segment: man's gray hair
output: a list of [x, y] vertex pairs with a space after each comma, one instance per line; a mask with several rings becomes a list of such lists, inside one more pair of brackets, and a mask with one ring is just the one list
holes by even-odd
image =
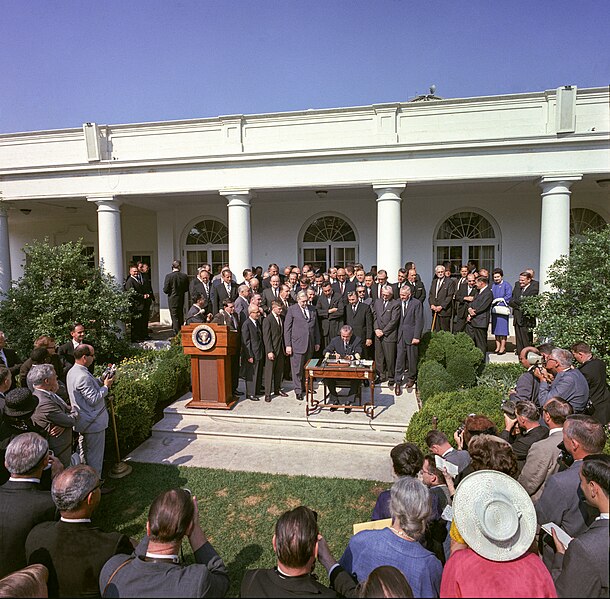
[[393, 485], [391, 489], [390, 511], [393, 519], [397, 519], [401, 529], [410, 537], [416, 540], [420, 539], [425, 533], [427, 521], [431, 513], [431, 501], [430, 494], [427, 488], [418, 480], [409, 476], [405, 476], [398, 479]]
[[243, 284], [244, 285], [240, 285], [238, 289], [238, 294], [240, 295], [245, 291], [249, 291], [250, 288], [247, 285]]
[[306, 291], [299, 291], [297, 294], [297, 299], [307, 299], [307, 295]]
[[27, 384], [28, 388], [32, 389], [44, 384], [44, 381], [52, 378], [57, 373], [51, 364], [41, 364], [39, 365], [33, 365], [27, 376]]
[[10, 474], [22, 475], [27, 474], [36, 468], [45, 457], [49, 449], [48, 442], [42, 437], [36, 433], [28, 432], [17, 436], [10, 442], [6, 450], [5, 457], [6, 466]]
[[92, 467], [85, 465], [78, 465], [66, 469], [54, 478], [51, 489], [52, 498], [57, 508], [61, 512], [72, 512], [77, 510], [80, 505], [94, 489], [98, 483], [99, 478], [96, 472]]
[[556, 362], [563, 368], [569, 368], [573, 363], [573, 356], [571, 352], [567, 350], [560, 348], [556, 348], [551, 351], [550, 357], [558, 361]]
[[353, 328], [349, 325], [345, 324], [347, 325], [343, 325], [340, 330], [342, 332], [349, 333], [351, 334], [353, 330]]
[[391, 286], [386, 284], [381, 287], [381, 292], [389, 292], [393, 293], [393, 290]]

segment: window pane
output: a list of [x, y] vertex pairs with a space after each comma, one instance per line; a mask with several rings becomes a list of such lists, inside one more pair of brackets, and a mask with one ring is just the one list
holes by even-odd
[[314, 271], [319, 269], [326, 272], [327, 266], [327, 250], [324, 248], [303, 248], [303, 262], [311, 265]]
[[187, 261], [187, 268], [186, 272], [189, 277], [193, 277], [197, 275], [197, 271], [198, 267], [204, 263], [208, 262], [207, 257], [207, 251], [203, 250], [198, 250], [194, 251], [186, 251]]
[[456, 246], [437, 246], [437, 259], [435, 265], [442, 264], [448, 260], [451, 264], [451, 269], [452, 273], [458, 273], [462, 262], [462, 245]]
[[329, 242], [352, 241], [356, 241], [355, 233], [349, 224], [341, 218], [333, 216], [326, 216], [315, 220], [310, 225], [304, 235], [303, 242]]
[[495, 234], [493, 227], [489, 221], [483, 216], [473, 212], [460, 212], [448, 218], [441, 226], [436, 239], [495, 239]]
[[201, 221], [192, 227], [187, 237], [186, 242], [187, 245], [210, 245], [208, 244], [224, 245], [228, 244], [228, 228], [222, 222], [215, 220], [210, 219]]
[[[219, 250], [211, 250], [212, 258], [211, 264], [212, 268], [212, 273], [215, 274], [219, 273], [223, 266], [229, 262], [229, 254], [228, 250], [217, 249]], [[238, 278], [242, 273], [233, 273]]]
[[605, 220], [597, 213], [592, 210], [585, 208], [574, 208], [570, 210], [570, 235], [582, 235], [590, 231], [599, 232], [606, 226]]
[[478, 269], [485, 268], [491, 273], [495, 265], [495, 246], [491, 245], [479, 246], [469, 246], [469, 259], [475, 263]]

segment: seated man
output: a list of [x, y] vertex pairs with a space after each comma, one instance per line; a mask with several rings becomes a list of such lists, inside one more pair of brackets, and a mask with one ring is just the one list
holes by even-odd
[[15, 437], [8, 445], [5, 456], [5, 462], [10, 474], [10, 480], [0, 487], [0, 578], [26, 566], [25, 541], [31, 529], [39, 523], [55, 519], [55, 508], [49, 492], [40, 489], [40, 479], [49, 462], [49, 451], [47, 441], [36, 433], [28, 432]]
[[[224, 597], [229, 587], [227, 570], [222, 560], [210, 543], [200, 525], [197, 498], [185, 489], [171, 489], [161, 493], [154, 501], [150, 508], [146, 527], [147, 533], [133, 555], [117, 555], [111, 558], [102, 569], [99, 581], [101, 596], [109, 597]], [[182, 539], [187, 536], [194, 554], [196, 564], [188, 565], [180, 564]]]
[[[360, 338], [352, 335], [352, 327], [348, 325], [343, 325], [340, 330], [340, 336], [333, 338], [323, 352], [325, 359], [330, 357], [346, 359], [350, 360], [355, 359], [359, 359], [362, 352], [362, 343]], [[339, 399], [337, 395], [337, 379], [330, 378], [326, 378], [325, 382], [329, 390], [330, 396], [330, 400], [333, 405], [339, 405]], [[346, 406], [350, 406], [354, 401], [360, 386], [360, 380], [349, 379], [349, 393], [346, 399]], [[344, 410], [346, 414], [351, 413], [351, 408], [347, 407]], [[337, 408], [331, 408], [331, 411], [336, 411]]]
[[[246, 571], [241, 587], [240, 597], [301, 597], [314, 596], [322, 598], [327, 597], [336, 597], [336, 593], [318, 582], [312, 574], [313, 569], [318, 553], [318, 543], [323, 540], [319, 533], [317, 522], [317, 514], [304, 505], [283, 513], [277, 522], [272, 540], [273, 549], [277, 557], [277, 567], [270, 569], [259, 569]], [[331, 571], [329, 576], [333, 582], [340, 575], [353, 592], [355, 585], [349, 575], [339, 566], [332, 567], [336, 562], [326, 550], [330, 558], [322, 563]]]
[[91, 523], [91, 517], [100, 502], [101, 494], [100, 490], [101, 482], [94, 469], [85, 465], [78, 465], [65, 470], [54, 479], [51, 491], [52, 498], [61, 515], [61, 522], [43, 522], [34, 527], [28, 536], [25, 545], [27, 559], [29, 564], [38, 563], [45, 565], [49, 572], [49, 596], [70, 597], [96, 596], [99, 588], [99, 575], [104, 564], [115, 554], [132, 553], [133, 547], [128, 537], [117, 532], [105, 533]]
[[207, 309], [208, 301], [205, 295], [201, 293], [196, 293], [193, 299], [193, 304], [190, 308], [187, 314], [185, 324], [198, 324], [211, 321], [211, 314], [208, 313]]

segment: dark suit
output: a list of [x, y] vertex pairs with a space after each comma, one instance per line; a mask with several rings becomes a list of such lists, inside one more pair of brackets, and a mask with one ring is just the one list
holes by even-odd
[[[340, 336], [333, 338], [323, 351], [323, 355], [330, 354], [332, 358], [335, 353], [342, 357], [349, 356], [355, 357], [356, 354], [362, 356], [362, 341], [360, 337], [352, 335], [347, 345]], [[346, 400], [346, 404], [351, 404], [355, 401], [355, 397], [360, 387], [360, 380], [349, 379], [344, 382], [349, 382], [349, 392]], [[333, 403], [338, 403], [338, 399], [336, 387], [337, 383], [337, 379], [327, 377], [324, 381], [330, 392], [330, 398]]]
[[564, 555], [560, 553], [556, 553], [553, 561], [551, 573], [554, 579], [558, 597], [609, 597], [609, 591], [609, 558], [608, 545], [609, 523], [607, 519], [594, 521], [586, 531], [571, 541]]
[[316, 311], [309, 306], [304, 307], [310, 317], [306, 319], [300, 306], [296, 304], [289, 308], [285, 321], [284, 334], [285, 346], [293, 349], [290, 360], [295, 393], [301, 396], [305, 391], [304, 366], [311, 357], [314, 351], [314, 346], [320, 345], [320, 334]]
[[[65, 364], [64, 375], [64, 381], [68, 370], [73, 366], [75, 362], [74, 355], [74, 350], [75, 348], [72, 339], [67, 342], [61, 345], [57, 349], [57, 355], [61, 357]], [[94, 364], [92, 364], [87, 368], [92, 374], [94, 371]], [[85, 339], [84, 339], [82, 343], [83, 344], [91, 345], [91, 342]]]
[[526, 432], [521, 433], [514, 438], [511, 438], [510, 432], [506, 430], [501, 431], [500, 437], [511, 444], [514, 453], [517, 459], [519, 472], [523, 469], [530, 447], [536, 442], [547, 438], [549, 434], [549, 430], [546, 426], [540, 425]]
[[413, 339], [421, 340], [424, 324], [424, 316], [422, 303], [416, 299], [412, 298], [407, 301], [406, 312], [403, 308], [403, 302], [399, 301], [400, 317], [397, 338], [397, 354], [395, 374], [395, 381], [397, 385], [402, 384], [403, 376], [406, 371], [408, 381], [414, 382], [417, 375], [418, 352], [419, 344], [413, 344]]
[[258, 395], [262, 384], [262, 373], [264, 362], [265, 350], [260, 322], [254, 322], [248, 317], [243, 324], [241, 328], [242, 336], [242, 363], [244, 366], [246, 386], [246, 392], [248, 396], [253, 396]]
[[32, 528], [38, 524], [55, 518], [56, 509], [49, 492], [40, 490], [40, 485], [32, 482], [17, 482], [9, 481], [0, 487], [0, 578], [27, 565], [25, 549], [25, 541]]
[[394, 383], [394, 379], [396, 359], [397, 330], [400, 318], [400, 303], [392, 299], [389, 301], [384, 309], [384, 299], [377, 299], [373, 304], [373, 313], [374, 317], [373, 326], [374, 330], [380, 329], [384, 332], [380, 338], [376, 336], [375, 345], [375, 358], [377, 375], [381, 378], [387, 378], [392, 385]]
[[208, 281], [207, 290], [205, 286], [199, 278], [195, 277], [196, 278], [192, 279], [189, 285], [189, 291], [190, 301], [194, 304], [194, 299], [197, 294], [202, 294], [205, 298], [204, 308], [207, 314], [212, 313], [212, 304], [211, 299], [212, 285]]
[[[263, 320], [262, 331], [265, 355], [264, 382], [265, 395], [269, 396], [273, 393], [276, 394], [280, 393], [283, 377], [285, 358], [285, 348], [283, 332], [284, 327], [280, 315], [279, 324], [275, 314], [271, 313]], [[269, 359], [268, 355], [270, 353], [274, 354], [274, 360]]]
[[234, 302], [235, 308], [235, 313], [238, 317], [239, 321], [243, 323], [244, 319], [248, 318], [248, 309], [250, 304], [249, 300], [243, 297], [238, 295]]
[[189, 286], [189, 280], [187, 275], [179, 271], [174, 271], [165, 276], [163, 291], [168, 297], [168, 304], [172, 321], [172, 328], [175, 334], [179, 334], [182, 325], [184, 321], [184, 304], [185, 300], [184, 295], [188, 292]]
[[282, 302], [279, 296], [280, 290], [279, 286], [277, 289], [277, 297], [275, 294], [275, 290], [270, 287], [263, 290], [261, 297], [261, 305], [266, 313], [269, 313], [271, 310], [272, 301], [277, 301]]
[[28, 564], [44, 564], [49, 571], [49, 596], [70, 597], [99, 596], [99, 576], [103, 566], [111, 557], [117, 554], [131, 553], [133, 549], [128, 537], [117, 532], [104, 532], [90, 523], [69, 523], [61, 521], [57, 522], [44, 522], [34, 527], [27, 538], [25, 546]]
[[0, 355], [0, 365], [5, 365], [11, 371], [12, 379], [11, 390], [16, 387], [17, 378], [19, 375], [20, 369], [23, 361], [22, 361], [14, 350], [5, 347], [3, 348], [5, 360], [4, 363]]
[[190, 324], [204, 323], [207, 321], [206, 318], [207, 316], [205, 308], [201, 308], [198, 304], [193, 304], [189, 309], [186, 315], [185, 324], [189, 325]]
[[130, 275], [125, 281], [124, 286], [125, 291], [130, 292], [131, 290], [130, 299], [131, 331], [131, 341], [134, 342], [140, 341], [147, 337], [147, 322], [144, 321], [144, 312], [146, 300], [143, 296], [149, 292], [144, 284], [140, 281], [139, 277], [134, 277]]
[[[212, 323], [228, 326], [230, 330], [237, 332], [241, 339], [241, 330], [236, 314], [230, 315], [223, 310], [221, 310], [212, 318]], [[239, 383], [239, 374], [240, 352], [238, 350], [235, 354], [231, 355], [231, 371], [232, 389], [234, 393], [236, 391]], [[241, 347], [241, 341], [238, 346]]]
[[364, 285], [365, 291], [365, 299], [369, 299], [373, 301], [379, 298], [378, 291], [378, 287], [376, 283], [372, 283], [371, 287], [366, 287], [368, 286]]
[[[343, 284], [337, 281], [331, 285], [334, 294], [338, 294], [342, 299], [344, 303], [347, 303], [347, 293], [351, 291], [356, 291], [356, 284], [354, 281], [350, 281], [346, 279]], [[341, 286], [344, 286], [342, 291]]]
[[458, 284], [455, 294], [455, 307], [456, 317], [453, 332], [456, 333], [465, 331], [468, 314], [468, 309], [472, 303], [468, 301], [464, 301], [464, 297], [475, 296], [478, 294], [477, 286], [469, 287], [467, 282]]
[[426, 291], [425, 287], [423, 283], [419, 278], [413, 283], [409, 282], [407, 279], [406, 284], [411, 288], [411, 297], [418, 300], [423, 303], [426, 298]]
[[491, 312], [491, 307], [493, 300], [493, 294], [490, 287], [486, 286], [484, 289], [480, 290], [476, 297], [474, 298], [469, 307], [475, 310], [476, 314], [472, 316], [467, 324], [466, 333], [473, 339], [475, 346], [479, 348], [485, 357], [487, 349], [487, 333], [489, 325]]
[[[319, 320], [322, 345], [327, 345], [331, 339], [338, 335], [344, 319], [345, 304], [339, 292], [334, 292], [330, 298], [324, 295], [320, 296], [316, 305], [316, 309]], [[329, 315], [329, 310], [337, 307], [337, 311]]]
[[533, 285], [532, 281], [524, 291], [518, 281], [514, 285], [511, 301], [510, 299], [509, 306], [513, 308], [513, 323], [515, 330], [516, 346], [516, 350], [519, 355], [523, 348], [533, 344], [533, 329], [536, 324], [536, 319], [525, 315], [522, 310], [522, 303], [524, 298], [538, 295], [538, 287]]
[[[289, 577], [283, 575], [278, 572], [277, 568], [263, 569], [247, 570], [242, 580], [240, 594], [241, 598], [257, 598], [262, 597], [277, 598], [304, 597], [333, 598], [338, 596], [335, 591], [324, 586], [311, 575], [307, 574], [301, 576]], [[333, 570], [333, 575], [337, 574], [334, 570], [341, 570], [342, 577], [348, 577], [355, 587], [352, 579], [342, 568], [338, 567]]]
[[[373, 324], [373, 315], [370, 306], [362, 302], [358, 302], [354, 305], [348, 303], [345, 308], [345, 320], [346, 324], [351, 326], [353, 330], [353, 334], [364, 341], [374, 339]], [[362, 350], [366, 352], [366, 347]]]
[[[588, 507], [581, 489], [579, 474], [582, 464], [582, 460], [577, 460], [568, 469], [550, 476], [547, 480], [543, 492], [535, 506], [539, 525], [551, 522], [555, 523], [571, 536], [575, 537], [585, 532], [587, 528], [598, 514], [596, 509]], [[545, 545], [543, 553], [543, 560], [550, 570], [555, 552]]]
[[234, 301], [238, 298], [238, 285], [232, 280], [230, 284], [230, 291], [228, 294], [224, 281], [217, 281], [212, 287], [211, 291], [213, 308], [213, 313], [216, 315], [223, 306], [223, 300], [228, 298]]
[[[431, 284], [429, 292], [429, 305], [441, 306], [442, 309], [436, 314], [436, 318], [434, 330], [437, 331], [441, 330], [450, 331], [452, 309], [454, 290], [454, 281], [448, 277], [443, 277], [440, 287], [437, 290], [439, 278], [435, 277]], [[433, 319], [435, 313], [433, 311]]]
[[580, 366], [579, 369], [587, 381], [589, 388], [589, 398], [595, 409], [593, 416], [603, 424], [607, 424], [610, 419], [610, 390], [607, 384], [607, 379], [605, 363], [598, 358], [592, 358]]

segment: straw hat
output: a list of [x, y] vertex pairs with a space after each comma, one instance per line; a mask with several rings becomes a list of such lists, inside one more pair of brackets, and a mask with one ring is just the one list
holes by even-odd
[[533, 541], [536, 530], [536, 515], [534, 506], [527, 492], [516, 480], [506, 474], [490, 470], [481, 470], [469, 475], [459, 484], [453, 500], [453, 518], [460, 534], [471, 549], [481, 556], [492, 561], [502, 562], [516, 559], [526, 553]]

